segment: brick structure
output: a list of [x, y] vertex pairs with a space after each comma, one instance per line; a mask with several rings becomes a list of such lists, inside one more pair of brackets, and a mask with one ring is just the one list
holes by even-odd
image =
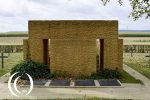
[[[74, 76], [81, 74], [85, 75], [89, 75], [94, 72], [98, 70], [102, 70], [104, 68], [116, 69], [122, 70], [123, 45], [123, 41], [122, 39], [118, 39], [118, 21], [114, 20], [72, 20], [48, 21], [42, 20], [44, 21], [29, 21], [29, 38], [28, 40], [24, 40], [24, 58], [25, 60], [30, 58], [32, 60], [47, 64], [49, 69], [52, 73], [56, 71], [63, 71]], [[99, 56], [98, 64], [99, 62], [98, 68], [97, 66], [96, 57], [97, 53]], [[99, 40], [99, 49], [95, 49], [97, 48], [97, 40]], [[98, 51], [99, 53], [96, 52]]]

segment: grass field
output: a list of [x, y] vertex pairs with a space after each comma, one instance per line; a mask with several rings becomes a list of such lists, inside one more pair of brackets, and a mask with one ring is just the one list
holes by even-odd
[[[22, 45], [23, 43], [23, 39], [27, 39], [28, 37], [28, 32], [6, 32], [4, 33], [0, 33], [0, 45]], [[119, 32], [119, 38], [124, 39], [124, 43], [132, 43], [130, 42], [134, 43], [132, 42], [137, 43], [150, 43], [150, 32]]]
[[[18, 63], [23, 60], [23, 53], [11, 53], [9, 57], [4, 59], [4, 67], [2, 70], [1, 62], [1, 58], [0, 61], [0, 76], [1, 76], [10, 71], [10, 69], [16, 65]], [[9, 55], [5, 53], [5, 56]]]
[[127, 73], [128, 72], [123, 71], [122, 76], [123, 74], [123, 79], [119, 81], [121, 81], [123, 83], [138, 83], [143, 84], [141, 81], [136, 79]]
[[[145, 58], [145, 55], [147, 54], [135, 54], [134, 57], [130, 57], [130, 54], [124, 54], [124, 62], [128, 65], [141, 73], [149, 78], [150, 78], [150, 68], [148, 66], [148, 58]], [[8, 32], [6, 33], [0, 33], [0, 45], [22, 45], [23, 43], [23, 39], [27, 39], [28, 33], [26, 32]], [[131, 44], [136, 42], [137, 43], [146, 43], [150, 44], [150, 32], [119, 32], [119, 34], [120, 38], [124, 39], [124, 43], [131, 43]], [[6, 73], [16, 64], [20, 61], [22, 60], [23, 54], [21, 53], [14, 53], [13, 55], [12, 53], [10, 57], [5, 59], [5, 67], [4, 69], [0, 68], [0, 76]], [[121, 82], [130, 83], [136, 83], [139, 81], [135, 79], [127, 73], [125, 72], [123, 72], [123, 80], [121, 80]], [[0, 61], [0, 65], [1, 67], [1, 63]]]
[[0, 35], [0, 37], [27, 37], [28, 36], [28, 32], [1, 32]]
[[23, 45], [23, 40], [28, 38], [26, 37], [0, 37], [0, 45]]
[[[21, 61], [23, 60], [23, 53], [12, 53], [9, 58], [5, 58], [4, 66], [5, 65], [4, 69], [1, 68], [1, 61], [0, 64], [0, 76], [1, 76], [10, 71], [12, 67], [13, 67]], [[124, 71], [123, 74], [123, 79], [119, 81], [121, 81], [123, 83], [139, 83], [139, 81], [135, 79], [127, 73]], [[5, 56], [9, 55], [5, 53]]]
[[150, 79], [150, 73], [149, 58], [144, 56], [149, 55], [150, 55], [150, 54], [146, 53], [134, 53], [132, 58], [130, 53], [124, 53], [124, 63], [136, 70]]
[[150, 32], [119, 32], [119, 37], [150, 37]]

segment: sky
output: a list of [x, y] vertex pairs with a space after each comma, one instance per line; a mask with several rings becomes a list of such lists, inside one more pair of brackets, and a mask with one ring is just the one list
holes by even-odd
[[0, 32], [15, 31], [28, 31], [28, 20], [118, 20], [119, 22], [119, 30], [150, 30], [150, 19], [148, 19], [142, 18], [136, 21], [135, 21], [131, 18], [128, 17], [131, 11], [132, 10], [128, 1], [129, 0], [124, 0], [122, 1], [127, 1], [121, 6], [119, 5], [117, 1], [119, 0], [111, 0], [111, 2], [105, 6], [102, 4], [101, 0], [0, 0]]

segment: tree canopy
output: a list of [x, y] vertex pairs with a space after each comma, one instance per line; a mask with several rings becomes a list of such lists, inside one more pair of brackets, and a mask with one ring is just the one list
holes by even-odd
[[[132, 8], [132, 10], [129, 16], [130, 17], [131, 17], [135, 20], [139, 19], [140, 18], [145, 17], [146, 19], [150, 18], [150, 0], [129, 0], [129, 2]], [[107, 3], [111, 1], [112, 0], [100, 0], [103, 2], [104, 6], [108, 4]], [[123, 0], [118, 0], [118, 2], [120, 5], [121, 7], [123, 4]]]

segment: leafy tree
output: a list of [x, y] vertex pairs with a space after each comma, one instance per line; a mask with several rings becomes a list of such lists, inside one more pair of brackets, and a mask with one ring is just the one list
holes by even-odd
[[[145, 17], [147, 20], [150, 16], [150, 0], [129, 0], [129, 2], [132, 8], [132, 10], [129, 16], [130, 17], [131, 17], [135, 20], [140, 19], [138, 18]], [[112, 0], [100, 0], [103, 2], [104, 6], [109, 2]], [[118, 2], [121, 6], [123, 4], [123, 0], [118, 0]]]

